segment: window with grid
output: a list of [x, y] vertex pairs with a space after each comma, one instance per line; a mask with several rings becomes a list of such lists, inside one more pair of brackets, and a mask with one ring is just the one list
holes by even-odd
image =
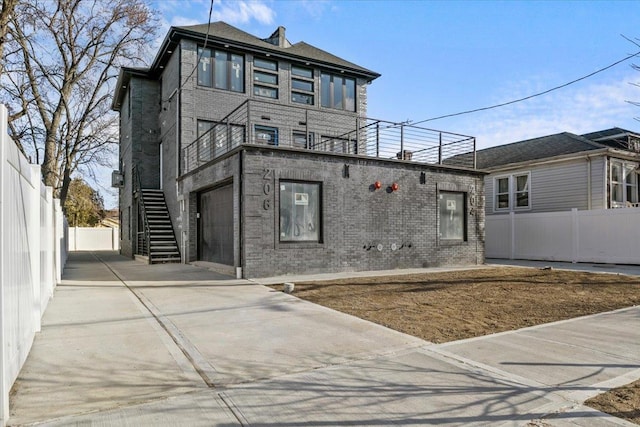
[[611, 176], [610, 181], [610, 192], [611, 208], [632, 206], [638, 203], [638, 181], [637, 164], [612, 160], [610, 172]]
[[313, 70], [308, 68], [296, 66], [292, 66], [291, 71], [292, 78], [291, 81], [292, 88], [291, 97], [291, 102], [298, 103], [309, 105], [314, 105], [314, 91]]
[[253, 81], [254, 79], [253, 91], [254, 95], [268, 98], [277, 99], [278, 97], [278, 65], [277, 61], [263, 58], [254, 58]]

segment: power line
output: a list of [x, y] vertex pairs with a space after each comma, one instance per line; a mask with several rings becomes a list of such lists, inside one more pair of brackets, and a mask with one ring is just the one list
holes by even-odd
[[174, 95], [180, 93], [183, 88], [185, 83], [192, 77], [194, 73], [197, 69], [204, 53], [204, 51], [207, 46], [208, 39], [210, 28], [212, 12], [213, 7], [214, 3], [214, 0], [210, 0], [210, 7], [208, 17], [207, 30], [203, 46], [201, 52], [197, 55], [197, 59], [195, 64], [190, 73], [183, 82], [181, 82], [178, 88], [172, 92], [172, 94], [166, 99], [162, 102], [169, 102]]
[[602, 68], [589, 74], [566, 83], [538, 93], [530, 95], [525, 97], [502, 103], [490, 106], [468, 110], [456, 113], [448, 114], [427, 119], [416, 122], [412, 122], [411, 125], [415, 125], [431, 121], [468, 114], [497, 108], [528, 100], [560, 89], [586, 79], [613, 67], [634, 57], [640, 55], [640, 51], [639, 51]]

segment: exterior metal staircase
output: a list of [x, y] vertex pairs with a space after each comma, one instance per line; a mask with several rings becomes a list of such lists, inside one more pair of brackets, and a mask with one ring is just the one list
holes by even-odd
[[138, 253], [148, 256], [149, 264], [181, 262], [181, 259], [178, 246], [169, 214], [166, 204], [163, 191], [158, 189], [141, 189], [139, 202], [144, 220], [144, 231], [139, 233], [138, 244]]

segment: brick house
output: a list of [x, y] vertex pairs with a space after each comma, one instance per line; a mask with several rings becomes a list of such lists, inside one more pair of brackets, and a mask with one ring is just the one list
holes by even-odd
[[367, 117], [367, 86], [381, 75], [302, 42], [290, 44], [282, 26], [264, 40], [221, 22], [211, 24], [171, 28], [150, 68], [122, 68], [111, 107], [120, 113], [120, 168], [114, 172], [114, 185], [120, 186], [121, 251], [126, 256], [147, 255], [149, 262], [204, 261], [245, 278], [285, 274], [370, 270], [484, 263], [484, 224], [483, 173], [475, 169], [475, 138]]

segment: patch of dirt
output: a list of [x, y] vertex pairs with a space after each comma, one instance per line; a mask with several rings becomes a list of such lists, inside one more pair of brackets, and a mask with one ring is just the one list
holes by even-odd
[[626, 420], [636, 424], [640, 425], [640, 380], [639, 380], [625, 386], [613, 389], [590, 399], [585, 402], [586, 405], [598, 410]]
[[[479, 336], [628, 307], [640, 304], [640, 278], [622, 275], [523, 268], [500, 267], [450, 272], [348, 279], [295, 284], [294, 296], [347, 313], [432, 342], [439, 343]], [[589, 406], [636, 423], [640, 425], [640, 381], [610, 391], [588, 401]], [[283, 286], [271, 286], [280, 291]]]

